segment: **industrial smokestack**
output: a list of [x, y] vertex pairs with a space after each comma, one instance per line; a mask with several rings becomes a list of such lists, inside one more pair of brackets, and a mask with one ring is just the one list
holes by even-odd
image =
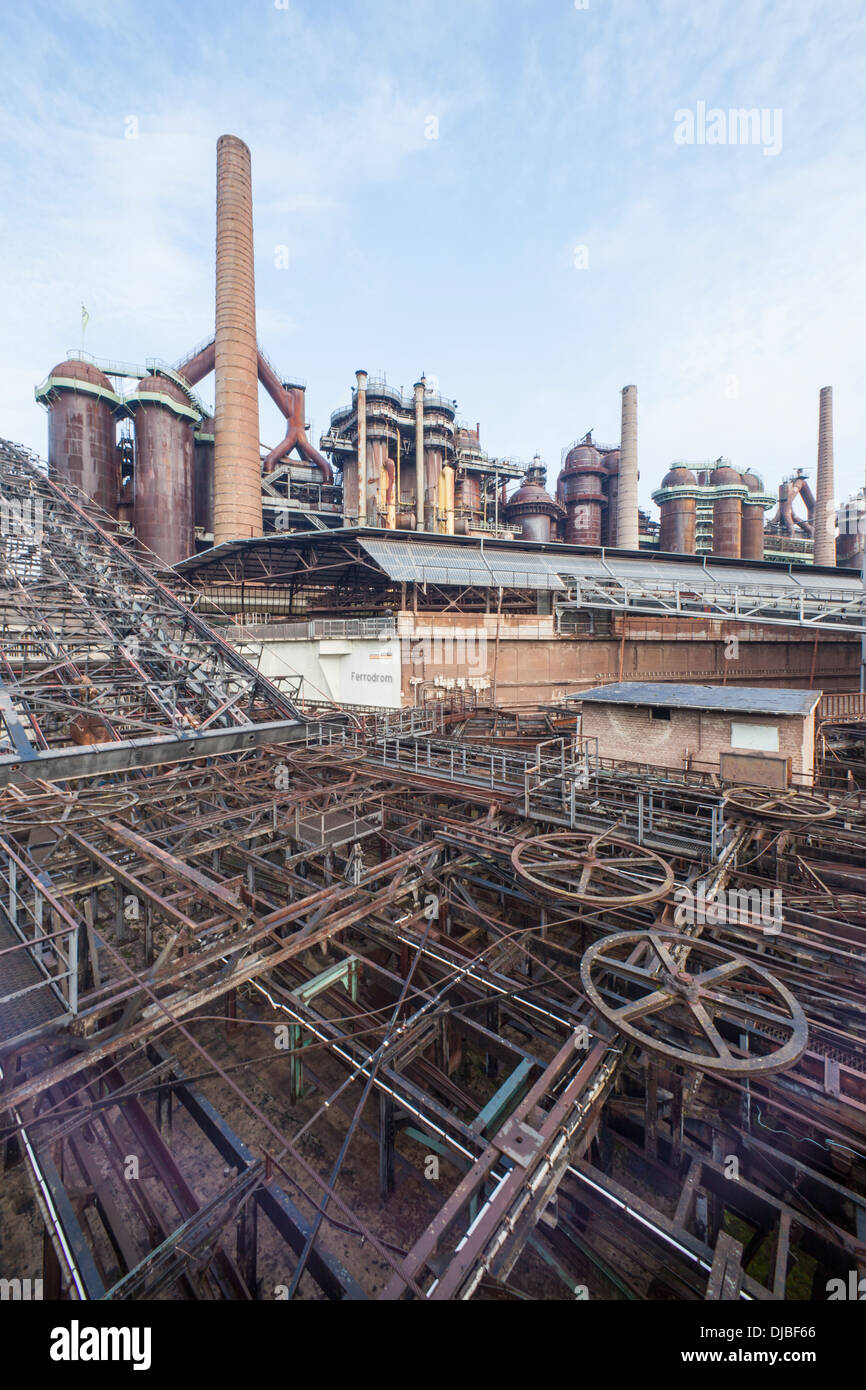
[[216, 309], [215, 340], [214, 544], [262, 534], [261, 468], [260, 464], [257, 361], [250, 149], [235, 136], [222, 135], [217, 144]]
[[424, 403], [426, 384], [423, 375], [414, 385], [415, 422], [416, 426], [415, 453], [416, 488], [416, 530], [423, 531], [425, 523], [425, 503], [424, 428]]
[[356, 393], [358, 466], [358, 526], [365, 526], [367, 521], [367, 435], [366, 431], [367, 417], [366, 392], [367, 392], [368, 376], [364, 370], [356, 371], [357, 389]]
[[832, 387], [825, 387], [820, 390], [819, 403], [818, 463], [814, 528], [814, 551], [813, 556], [815, 564], [836, 565], [835, 535], [833, 417]]
[[620, 460], [618, 482], [617, 517], [617, 547], [635, 550], [639, 547], [638, 501], [637, 412], [637, 391], [635, 385], [629, 385], [622, 389], [622, 415]]

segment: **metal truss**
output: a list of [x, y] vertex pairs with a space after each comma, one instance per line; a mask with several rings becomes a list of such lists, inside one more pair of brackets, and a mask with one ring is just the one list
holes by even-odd
[[568, 575], [571, 591], [568, 598], [556, 601], [555, 612], [561, 617], [564, 613], [588, 609], [625, 614], [747, 622], [761, 625], [790, 626], [819, 631], [866, 633], [866, 592], [858, 585], [835, 588], [802, 583], [779, 585], [738, 581], [734, 570], [729, 584], [706, 575], [706, 581], [696, 583], [693, 578], [680, 584], [664, 578], [641, 580], [614, 575], [584, 576], [577, 580]]
[[[301, 722], [297, 707], [266, 680], [167, 586], [171, 576], [150, 555], [143, 555], [94, 504], [68, 487], [60, 488], [21, 448], [0, 442], [0, 561], [0, 710], [6, 730], [0, 754], [0, 784], [14, 776], [67, 777], [98, 770], [92, 751], [75, 762], [68, 751], [113, 746], [104, 765], [113, 768], [160, 762], [160, 740], [183, 738], [188, 757], [223, 751], [263, 741], [253, 730], [257, 723]], [[266, 742], [280, 742], [280, 732], [272, 726]]]

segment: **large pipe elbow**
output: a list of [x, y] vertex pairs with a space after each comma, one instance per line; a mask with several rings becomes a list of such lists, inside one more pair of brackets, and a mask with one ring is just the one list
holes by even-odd
[[183, 363], [176, 369], [179, 375], [183, 376], [190, 386], [194, 387], [215, 369], [215, 340], [211, 340], [207, 346]]
[[304, 431], [300, 431], [297, 443], [299, 450], [306, 461], [318, 468], [322, 475], [322, 483], [330, 485], [333, 481], [333, 471], [329, 462], [309, 441]]
[[281, 383], [260, 351], [257, 351], [258, 378], [273, 401], [290, 425], [285, 438], [265, 459], [264, 471], [269, 472], [296, 447], [303, 459], [320, 471], [324, 485], [333, 483], [333, 471], [329, 463], [309, 441], [305, 433], [303, 409], [303, 390], [290, 393]]
[[293, 425], [289, 429], [285, 437], [268, 455], [264, 461], [263, 472], [269, 473], [296, 447], [303, 459], [312, 466], [316, 467], [321, 474], [323, 484], [329, 485], [333, 483], [333, 472], [330, 464], [315, 448], [309, 441], [305, 433]]
[[270, 473], [276, 466], [295, 446], [297, 442], [297, 429], [292, 425], [282, 441], [269, 453], [264, 461], [263, 468], [264, 473]]

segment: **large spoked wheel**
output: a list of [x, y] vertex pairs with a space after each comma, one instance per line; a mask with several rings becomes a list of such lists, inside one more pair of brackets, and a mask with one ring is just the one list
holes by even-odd
[[69, 828], [119, 815], [136, 805], [139, 801], [138, 793], [129, 791], [108, 791], [86, 794], [75, 793], [58, 796], [36, 795], [20, 800], [7, 795], [0, 798], [0, 834], [12, 836], [28, 832], [37, 827], [58, 826]]
[[730, 816], [807, 826], [810, 822], [828, 820], [836, 816], [836, 807], [826, 799], [811, 792], [795, 789], [785, 792], [773, 792], [764, 788], [748, 787], [738, 787], [725, 797], [726, 810]]
[[[695, 1070], [745, 1077], [778, 1071], [793, 1065], [803, 1054], [809, 1037], [805, 1014], [793, 995], [766, 969], [713, 943], [673, 933], [623, 932], [601, 939], [586, 951], [581, 962], [582, 987], [600, 1015], [619, 1031], [648, 1050]], [[752, 1027], [748, 1053], [740, 1045], [740, 1037], [749, 1023]]]
[[607, 832], [597, 835], [569, 832], [548, 835], [522, 841], [514, 848], [511, 857], [514, 868], [521, 877], [549, 894], [601, 908], [620, 908], [652, 902], [665, 896], [673, 886], [674, 874], [670, 866], [661, 856], [630, 841], [612, 837]]

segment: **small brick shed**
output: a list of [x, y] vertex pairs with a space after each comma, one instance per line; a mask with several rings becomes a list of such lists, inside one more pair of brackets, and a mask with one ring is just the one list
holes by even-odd
[[755, 762], [788, 759], [791, 774], [799, 782], [811, 780], [814, 770], [814, 732], [816, 707], [821, 697], [821, 691], [712, 686], [686, 683], [620, 682], [587, 690], [571, 697], [581, 707], [581, 733], [598, 741], [598, 756], [677, 769], [689, 768], [719, 772], [723, 755], [750, 755]]

